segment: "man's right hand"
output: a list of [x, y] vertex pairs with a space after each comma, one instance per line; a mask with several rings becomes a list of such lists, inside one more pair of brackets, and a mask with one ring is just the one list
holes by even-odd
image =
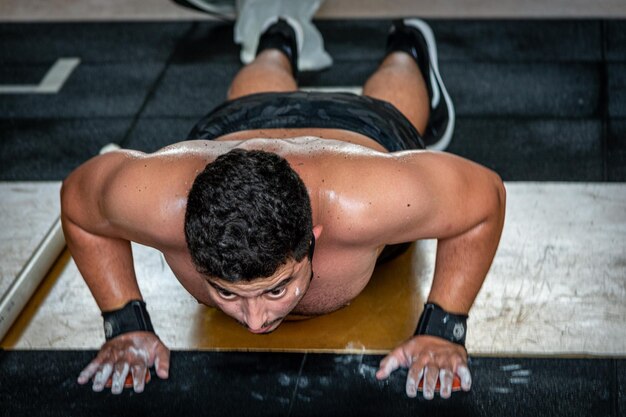
[[142, 331], [128, 333], [115, 337], [104, 344], [96, 357], [80, 374], [78, 378], [78, 384], [85, 384], [93, 377], [93, 390], [99, 392], [103, 390], [108, 379], [112, 376], [112, 382], [111, 393], [116, 394], [121, 393], [124, 387], [124, 383], [129, 372], [132, 374], [134, 391], [138, 393], [144, 390], [146, 374], [154, 364], [158, 376], [163, 379], [168, 379], [170, 351], [154, 333]]

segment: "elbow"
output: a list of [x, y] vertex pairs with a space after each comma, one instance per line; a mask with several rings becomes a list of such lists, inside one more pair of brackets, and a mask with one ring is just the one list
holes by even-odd
[[495, 192], [495, 199], [496, 211], [498, 214], [501, 222], [503, 221], [505, 213], [506, 207], [506, 189], [504, 183], [499, 175], [494, 172], [493, 175], [493, 181]]
[[62, 182], [60, 192], [61, 213], [63, 213], [67, 207], [73, 185], [73, 180], [72, 182], [71, 176], [66, 178]]
[[494, 173], [494, 182], [497, 193], [498, 202], [500, 207], [505, 208], [506, 204], [506, 189], [504, 183], [501, 178], [498, 174]]
[[60, 217], [63, 225], [68, 220], [68, 214], [70, 207], [70, 202], [69, 204], [70, 199], [69, 195], [71, 194], [71, 182], [66, 179], [62, 182], [60, 193], [60, 209], [61, 207]]
[[75, 197], [77, 193], [77, 189], [78, 185], [76, 176], [71, 174], [63, 180], [60, 191], [60, 198], [61, 218], [62, 222], [66, 222], [71, 216], [72, 209], [74, 208], [75, 203]]

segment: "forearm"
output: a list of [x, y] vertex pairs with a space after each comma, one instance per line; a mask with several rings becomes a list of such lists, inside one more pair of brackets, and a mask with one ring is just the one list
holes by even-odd
[[498, 197], [494, 203], [494, 208], [486, 219], [460, 235], [438, 240], [434, 277], [428, 301], [438, 304], [447, 311], [464, 314], [468, 313], [486, 277], [496, 252], [504, 223], [505, 201], [504, 187], [500, 186], [498, 192]]
[[135, 276], [130, 242], [126, 240], [99, 236], [86, 231], [66, 217], [62, 216], [63, 229], [69, 249], [75, 262], [97, 303], [101, 311], [110, 311], [120, 308], [128, 301], [134, 299], [142, 299]]
[[124, 154], [110, 153], [92, 159], [77, 168], [64, 180], [61, 190], [61, 219], [67, 245], [79, 270], [102, 311], [110, 311], [122, 307], [127, 301], [141, 298], [135, 275], [131, 249], [129, 240], [121, 228], [113, 225], [111, 218], [124, 218], [123, 214], [116, 212], [111, 213], [109, 207], [111, 202], [121, 199], [127, 201], [115, 189], [111, 189], [112, 174], [123, 172], [122, 164], [128, 159]]

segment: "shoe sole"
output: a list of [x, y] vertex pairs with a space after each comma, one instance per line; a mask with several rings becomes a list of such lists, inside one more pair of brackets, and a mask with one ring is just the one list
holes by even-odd
[[[405, 19], [404, 24], [418, 29], [424, 37], [428, 46], [428, 50], [430, 63], [430, 74], [431, 84], [436, 84], [444, 98], [448, 112], [448, 123], [445, 131], [440, 140], [433, 144], [427, 147], [429, 150], [442, 151], [446, 149], [451, 141], [454, 130], [455, 122], [455, 112], [453, 104], [439, 73], [438, 62], [438, 56], [436, 46], [435, 38], [431, 28], [426, 22], [420, 19]], [[442, 98], [436, 97], [434, 93], [431, 104], [434, 108], [436, 106], [432, 103], [437, 103]]]

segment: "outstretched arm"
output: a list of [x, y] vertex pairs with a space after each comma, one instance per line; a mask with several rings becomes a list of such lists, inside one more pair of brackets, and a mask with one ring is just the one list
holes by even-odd
[[433, 197], [422, 198], [414, 215], [414, 225], [411, 231], [407, 231], [408, 237], [437, 238], [437, 250], [434, 277], [428, 300], [437, 304], [447, 311], [460, 314], [468, 313], [483, 283], [495, 255], [504, 223], [506, 198], [504, 185], [498, 175], [482, 166], [455, 156], [439, 153], [428, 153], [421, 156], [418, 166], [420, 181], [416, 188], [420, 190], [420, 194]]
[[[481, 287], [495, 255], [503, 226], [505, 210], [505, 189], [499, 177], [490, 170], [464, 159], [447, 154], [426, 152], [409, 152], [397, 156], [393, 192], [386, 193], [383, 200], [387, 202], [387, 213], [383, 218], [391, 219], [380, 232], [386, 239], [385, 244], [429, 238], [438, 239], [434, 279], [428, 299], [428, 303], [435, 303], [449, 313], [464, 315], [468, 313]], [[383, 379], [400, 366], [410, 368], [407, 383], [407, 395], [415, 396], [419, 382], [423, 379], [425, 399], [433, 397], [437, 380], [441, 382], [441, 396], [449, 397], [454, 374], [460, 377], [463, 389], [470, 390], [471, 377], [467, 368], [467, 354], [463, 346], [432, 336], [415, 336], [392, 351], [382, 362], [377, 376]]]
[[[133, 204], [115, 186], [117, 176], [124, 171], [124, 166], [132, 155], [124, 152], [116, 152], [94, 158], [78, 168], [64, 181], [61, 193], [62, 221], [66, 241], [77, 266], [102, 312], [120, 310], [128, 301], [142, 299], [135, 275], [129, 237], [132, 233], [126, 233], [123, 226], [114, 214], [121, 214], [120, 204]], [[79, 383], [85, 384], [94, 376], [93, 390], [102, 390], [109, 377], [113, 375], [113, 392], [120, 393], [127, 373], [133, 373], [135, 391], [142, 391], [146, 370], [156, 362], [158, 375], [163, 378], [167, 377], [169, 364], [169, 352], [154, 333], [144, 332], [131, 332], [112, 339], [103, 346], [99, 354], [79, 376]]]

